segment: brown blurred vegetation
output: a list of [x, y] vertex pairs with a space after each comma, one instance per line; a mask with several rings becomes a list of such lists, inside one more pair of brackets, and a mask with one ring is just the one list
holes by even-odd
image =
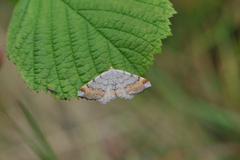
[[[47, 149], [46, 145], [41, 146], [45, 139], [59, 159], [110, 160], [240, 160], [240, 42], [240, 0], [170, 0], [178, 13], [171, 19], [173, 36], [163, 41], [162, 55], [155, 55], [154, 65], [150, 67], [146, 77], [151, 82], [153, 87], [131, 100], [117, 99], [106, 105], [91, 101], [83, 100], [78, 100], [74, 98], [70, 101], [55, 100], [49, 93], [30, 91], [27, 86], [18, 74], [15, 65], [6, 58], [7, 53], [3, 52], [3, 61], [0, 72], [0, 160], [33, 160], [41, 159], [30, 142], [35, 141], [40, 148]], [[14, 1], [0, 0], [0, 49], [6, 50], [6, 33], [14, 5]], [[33, 119], [26, 116], [23, 107], [30, 111]], [[36, 127], [37, 125], [43, 133], [44, 137], [37, 136], [40, 132]], [[21, 109], [18, 101], [24, 104]], [[22, 131], [28, 136], [23, 137]]]

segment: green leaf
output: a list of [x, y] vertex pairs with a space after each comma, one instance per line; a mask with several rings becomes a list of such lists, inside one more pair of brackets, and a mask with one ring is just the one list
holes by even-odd
[[143, 76], [148, 69], [148, 65], [152, 65], [153, 54], [161, 53], [162, 40], [171, 34], [169, 26], [170, 24], [169, 19], [175, 12], [168, 0], [19, 0], [14, 12], [8, 33], [7, 50], [8, 56], [17, 66], [19, 73], [28, 84], [30, 88], [39, 91], [43, 88], [46, 92], [48, 87], [59, 92], [57, 93], [52, 92], [56, 97], [70, 99], [72, 95], [77, 97], [77, 92], [82, 86], [101, 73], [112, 67], [130, 72], [139, 76]]

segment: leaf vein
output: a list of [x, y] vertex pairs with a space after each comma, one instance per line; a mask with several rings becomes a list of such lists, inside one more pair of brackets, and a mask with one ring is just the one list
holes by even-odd
[[[35, 27], [34, 32], [34, 36], [33, 51], [33, 74], [34, 72], [33, 77], [33, 89], [36, 89], [34, 88], [35, 84], [35, 77], [36, 79], [35, 74], [36, 76], [35, 71], [35, 53], [34, 55], [35, 49], [36, 35], [36, 30], [38, 23], [38, 18], [36, 18]], [[41, 0], [39, 0], [39, 4], [37, 5], [39, 5], [38, 10], [37, 17], [39, 17], [40, 10]]]
[[17, 28], [16, 29], [16, 34], [15, 35], [17, 36], [15, 36], [13, 44], [15, 44], [15, 42], [17, 38], [19, 33], [19, 29], [21, 25], [23, 22], [23, 20], [27, 12], [26, 12], [28, 8], [30, 0], [28, 0], [25, 8], [24, 9], [23, 15], [22, 16], [20, 21], [19, 19], [19, 24]]
[[70, 43], [71, 53], [73, 54], [71, 54], [73, 58], [74, 65], [77, 73], [78, 73], [78, 76], [81, 82], [83, 82], [79, 73], [77, 69], [76, 61], [75, 58], [73, 48], [73, 44], [72, 46], [73, 42], [71, 36], [71, 31], [70, 26], [69, 22], [70, 24], [69, 17], [68, 10], [66, 7], [66, 14], [67, 22], [68, 32]]
[[[20, 44], [22, 44], [20, 46], [24, 46], [22, 45], [26, 43], [25, 42], [31, 33], [34, 31], [34, 34], [36, 32], [34, 30], [36, 29], [34, 27], [27, 35], [24, 39]], [[24, 61], [25, 62], [28, 57], [32, 51], [31, 52], [30, 51], [22, 61]], [[22, 48], [23, 48], [24, 47], [22, 47]], [[20, 58], [20, 60], [21, 60], [21, 59]]]
[[160, 7], [160, 8], [164, 9], [164, 8], [160, 6], [161, 2], [159, 5], [156, 5], [145, 2], [137, 0], [134, 1], [144, 4], [145, 4], [156, 7]]
[[93, 57], [89, 43], [89, 35], [88, 37], [89, 32], [88, 23], [86, 23], [87, 33], [86, 31], [88, 45], [90, 55], [93, 62], [94, 67], [97, 73], [99, 74], [99, 72], [98, 71], [94, 60]]
[[53, 0], [51, 0], [51, 6], [50, 7], [51, 13], [50, 18], [51, 16], [51, 29], [50, 27], [51, 33], [50, 32], [51, 36], [51, 43], [53, 58], [55, 67], [54, 67], [56, 71], [57, 76], [59, 85], [61, 89], [63, 95], [63, 90], [61, 84], [59, 76], [59, 74], [56, 63], [55, 56], [54, 44], [53, 29]]
[[144, 38], [136, 35], [130, 32], [127, 32], [123, 30], [114, 28], [106, 27], [100, 27], [97, 29], [110, 29], [115, 30], [129, 34], [141, 39], [145, 42], [147, 42], [147, 44], [148, 44], [154, 48], [154, 49], [158, 51], [158, 49]]
[[[86, 21], [92, 26], [96, 29], [96, 32], [97, 30], [100, 34], [101, 35], [111, 43], [127, 60], [128, 62], [129, 63], [133, 66], [137, 73], [140, 75], [140, 74], [134, 65], [130, 63], [130, 62], [128, 58], [114, 45], [116, 44], [114, 44], [106, 37], [105, 37], [103, 33], [99, 30], [89, 21], [80, 13], [75, 11], [70, 5], [69, 7], [69, 3], [68, 5], [64, 0], [60, 0], [64, 3], [70, 8], [78, 14]], [[96, 67], [94, 64], [95, 68], [96, 68]], [[88, 26], [87, 29], [88, 31]], [[92, 57], [92, 54], [91, 55]]]
[[111, 56], [110, 46], [109, 45], [109, 41], [107, 41], [107, 42], [109, 53], [108, 53], [111, 65], [111, 67], [114, 67], [113, 64]]
[[151, 62], [151, 59], [147, 59], [144, 55], [140, 54], [136, 51], [133, 49], [121, 47], [122, 48], [118, 48], [120, 49], [133, 51], [133, 52], [137, 53], [146, 60], [148, 61], [146, 62]]
[[[98, 12], [109, 12], [118, 14], [123, 15], [129, 18], [133, 18], [146, 23], [151, 25], [157, 28], [162, 30], [163, 31], [168, 32], [168, 31], [157, 25], [148, 21], [134, 16], [119, 12], [115, 11], [112, 11], [100, 9], [81, 9], [81, 11], [75, 11], [78, 13], [84, 11], [91, 11], [95, 12], [93, 11]], [[70, 5], [69, 7], [71, 8]], [[62, 1], [64, 0], [60, 0]]]

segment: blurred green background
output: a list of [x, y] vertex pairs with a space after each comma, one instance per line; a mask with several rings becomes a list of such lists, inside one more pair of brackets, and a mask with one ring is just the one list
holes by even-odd
[[175, 9], [178, 13], [171, 19], [173, 36], [163, 40], [162, 54], [155, 55], [154, 65], [150, 67], [145, 77], [152, 83], [152, 87], [132, 100], [117, 99], [105, 105], [101, 105], [99, 102], [83, 100], [78, 100], [74, 98], [70, 101], [56, 100], [48, 93], [31, 91], [18, 74], [15, 65], [6, 58], [6, 34], [11, 16], [16, 0], [0, 0], [0, 53], [3, 52], [3, 59], [0, 70], [0, 160], [37, 160], [41, 159], [102, 160], [240, 160], [240, 21], [240, 0], [171, 0]]

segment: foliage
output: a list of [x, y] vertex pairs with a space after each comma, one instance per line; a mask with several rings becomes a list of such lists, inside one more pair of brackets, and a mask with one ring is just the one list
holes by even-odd
[[[10, 120], [0, 108], [0, 159], [40, 159], [49, 155], [36, 133], [36, 127], [30, 127], [25, 115], [14, 102], [15, 99], [19, 99], [24, 103], [44, 135], [49, 144], [59, 159], [87, 159], [96, 160], [100, 159], [109, 160], [113, 159], [140, 160], [210, 160], [240, 160], [240, 111], [239, 107], [240, 101], [240, 51], [240, 16], [239, 11], [240, 1], [198, 0], [194, 1], [184, 0], [171, 0], [178, 14], [171, 19], [172, 36], [163, 41], [162, 55], [154, 55], [155, 61], [153, 67], [149, 66], [149, 72], [146, 77], [154, 87], [128, 101], [120, 99], [111, 102], [104, 107], [96, 102], [74, 99], [70, 102], [54, 100], [51, 96], [42, 92], [38, 94], [27, 89], [21, 78], [16, 75], [16, 67], [5, 58], [0, 73], [0, 107], [7, 111], [27, 136], [30, 140], [23, 137], [20, 132], [15, 133]], [[12, 5], [7, 5], [0, 1], [0, 34], [4, 33], [0, 38], [0, 45], [4, 46], [5, 42], [2, 37], [4, 37], [9, 20], [8, 16], [12, 11]], [[25, 141], [21, 141], [20, 134]], [[35, 145], [30, 145], [35, 142], [39, 142]], [[7, 12], [1, 8], [7, 8]], [[43, 155], [37, 149], [42, 150]]]
[[162, 44], [161, 40], [172, 34], [169, 27], [170, 23], [168, 19], [175, 13], [168, 0], [70, 0], [20, 0], [15, 9], [8, 33], [7, 53], [10, 58], [17, 66], [19, 73], [28, 84], [30, 88], [39, 91], [43, 88], [46, 92], [48, 87], [55, 90], [59, 93], [51, 93], [62, 99], [68, 98], [69, 99], [73, 96], [77, 97], [77, 92], [82, 86], [101, 73], [112, 67], [123, 70], [142, 76], [148, 69], [148, 65], [152, 65], [153, 54], [160, 53]]

